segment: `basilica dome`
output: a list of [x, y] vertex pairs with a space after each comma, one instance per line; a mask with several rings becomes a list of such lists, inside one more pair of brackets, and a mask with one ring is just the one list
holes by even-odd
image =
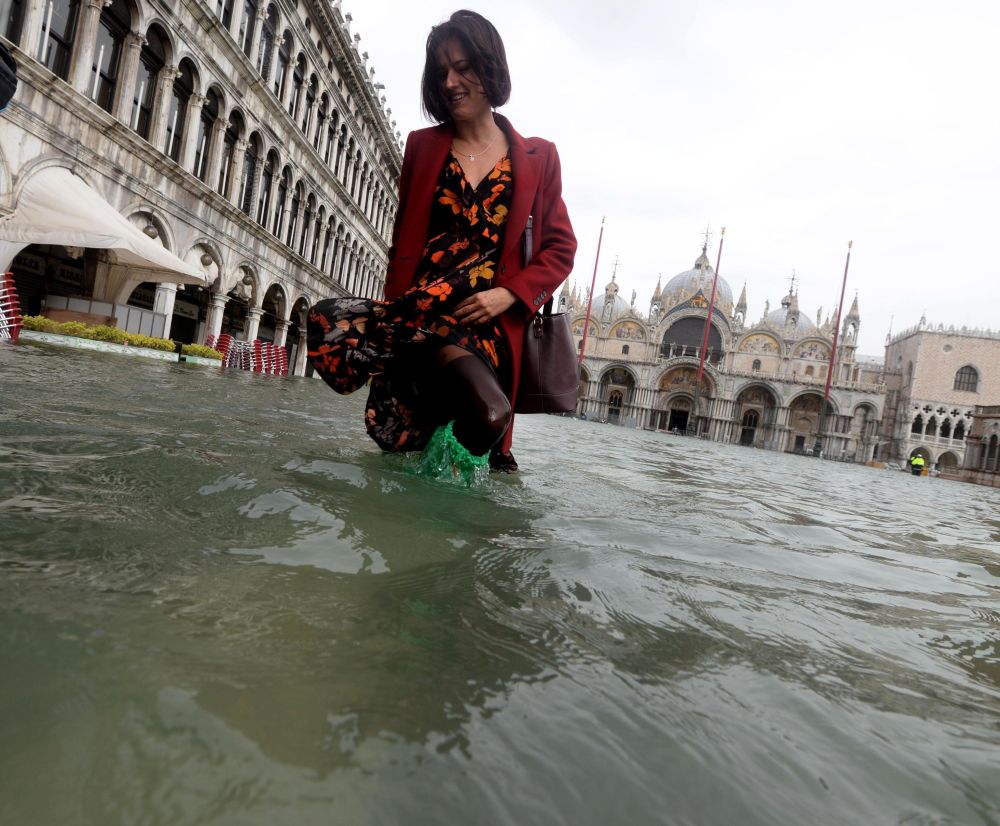
[[[707, 299], [711, 299], [712, 288], [715, 272], [708, 259], [707, 254], [703, 251], [701, 255], [696, 261], [693, 269], [680, 273], [669, 280], [663, 290], [662, 294], [665, 305], [672, 306], [690, 297], [701, 290]], [[731, 308], [733, 303], [732, 291], [728, 283], [720, 276], [716, 288], [716, 306], [722, 308]]]
[[809, 319], [808, 314], [800, 312], [798, 308], [798, 296], [790, 293], [783, 298], [780, 307], [766, 314], [764, 320], [771, 327], [775, 329], [785, 331], [787, 336], [797, 338], [815, 334], [819, 332], [815, 324]]

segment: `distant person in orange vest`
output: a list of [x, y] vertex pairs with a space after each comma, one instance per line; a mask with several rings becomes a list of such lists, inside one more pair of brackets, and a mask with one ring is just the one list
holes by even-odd
[[921, 455], [917, 454], [910, 459], [911, 474], [915, 476], [922, 476], [926, 463], [924, 458]]

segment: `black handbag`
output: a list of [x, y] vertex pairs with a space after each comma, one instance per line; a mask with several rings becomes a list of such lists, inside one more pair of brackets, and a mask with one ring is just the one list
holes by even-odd
[[[569, 316], [565, 313], [552, 313], [553, 299], [549, 298], [542, 311], [531, 318], [525, 329], [520, 378], [514, 412], [523, 414], [546, 413], [565, 413], [575, 410], [579, 389], [579, 366]], [[525, 264], [530, 262], [532, 255], [532, 231], [533, 217], [529, 216], [525, 232]]]

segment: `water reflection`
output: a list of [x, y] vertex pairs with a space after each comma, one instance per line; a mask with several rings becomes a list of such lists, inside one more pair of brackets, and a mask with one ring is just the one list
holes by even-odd
[[949, 484], [548, 417], [518, 422], [526, 471], [475, 491], [416, 478], [403, 459], [382, 457], [359, 434], [360, 400], [339, 400], [318, 384], [127, 361], [29, 347], [0, 349], [5, 388], [0, 455], [0, 667], [0, 782], [0, 819], [11, 822], [127, 822], [327, 823], [448, 822], [662, 822], [724, 823], [997, 821], [995, 723], [1000, 712], [996, 493]]

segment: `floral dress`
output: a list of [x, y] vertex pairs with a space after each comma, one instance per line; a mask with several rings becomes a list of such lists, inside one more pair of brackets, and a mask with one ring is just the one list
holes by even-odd
[[452, 314], [458, 304], [473, 293], [492, 287], [512, 197], [513, 182], [509, 157], [503, 157], [475, 188], [469, 184], [457, 159], [450, 154], [440, 177], [431, 208], [429, 238], [416, 272], [421, 273], [412, 287], [397, 300], [387, 302], [354, 297], [322, 300], [311, 309], [308, 318], [308, 354], [316, 371], [337, 393], [352, 393], [368, 381], [371, 385], [366, 408], [366, 430], [385, 451], [423, 450], [437, 426], [443, 423], [432, 414], [440, 400], [421, 398], [431, 387], [415, 380], [416, 366], [429, 364], [430, 348], [452, 343], [482, 358], [491, 367], [503, 387], [509, 388], [509, 354], [497, 320], [471, 325], [462, 324]]

